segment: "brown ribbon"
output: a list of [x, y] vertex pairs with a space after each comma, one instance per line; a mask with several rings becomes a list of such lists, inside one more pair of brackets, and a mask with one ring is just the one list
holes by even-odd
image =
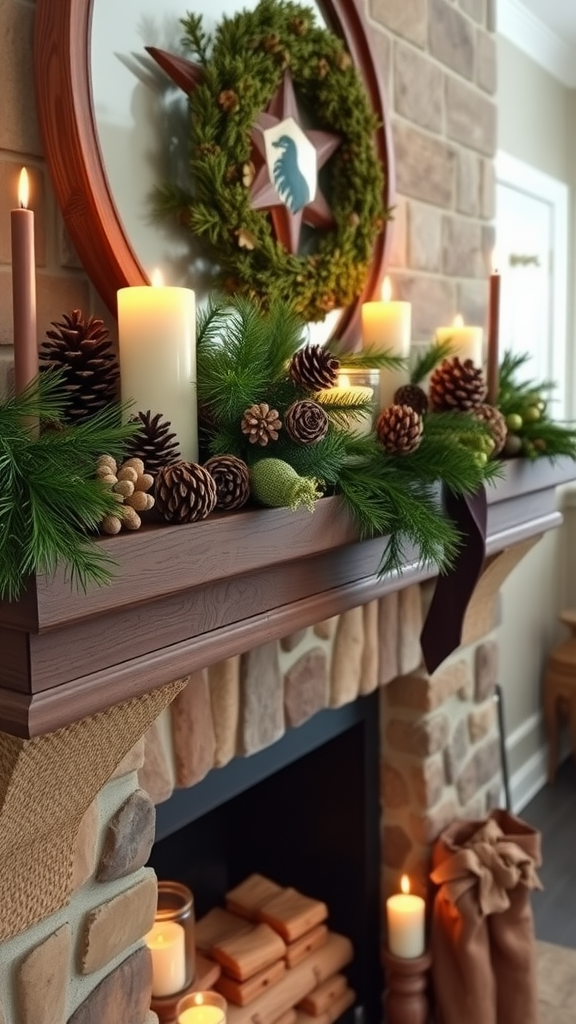
[[487, 520], [487, 501], [484, 487], [470, 495], [456, 495], [448, 490], [445, 496], [445, 511], [453, 521], [462, 538], [453, 569], [439, 578], [420, 638], [424, 661], [427, 671], [431, 674], [460, 644], [465, 613], [481, 573], [485, 557]]

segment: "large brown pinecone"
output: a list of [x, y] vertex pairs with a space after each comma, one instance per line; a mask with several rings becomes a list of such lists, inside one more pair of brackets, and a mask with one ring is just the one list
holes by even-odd
[[316, 392], [333, 386], [336, 382], [340, 361], [328, 350], [319, 345], [306, 345], [294, 354], [289, 365], [289, 374], [294, 383], [306, 390]]
[[43, 342], [39, 354], [41, 369], [60, 369], [63, 373], [63, 386], [67, 395], [67, 404], [63, 418], [70, 424], [80, 424], [118, 399], [119, 371], [117, 359], [108, 339], [108, 331], [102, 320], [91, 316], [84, 318], [81, 311], [77, 309], [64, 314], [62, 321], [52, 323], [53, 330], [47, 330], [47, 340]]
[[488, 404], [483, 404], [474, 410], [474, 416], [484, 424], [489, 432], [494, 442], [494, 447], [491, 454], [495, 456], [501, 453], [504, 448], [508, 434], [508, 430], [505, 418], [498, 408]]
[[271, 409], [267, 403], [257, 403], [245, 410], [241, 422], [241, 429], [251, 444], [257, 443], [261, 446], [266, 446], [270, 440], [277, 440], [282, 424], [277, 409]]
[[156, 476], [155, 485], [156, 507], [165, 520], [174, 524], [190, 523], [207, 517], [215, 508], [217, 497], [216, 483], [208, 470], [198, 464], [180, 461], [161, 468]]
[[486, 386], [482, 370], [476, 366], [470, 358], [461, 363], [458, 357], [444, 359], [440, 365], [433, 373], [430, 381], [429, 400], [431, 407], [436, 411], [448, 411], [452, 410], [469, 411], [477, 408], [483, 403], [486, 392]]
[[248, 499], [250, 492], [248, 467], [244, 461], [234, 456], [229, 455], [213, 456], [204, 464], [204, 468], [209, 472], [215, 481], [217, 493], [216, 508], [229, 511], [241, 508]]
[[128, 455], [142, 459], [146, 467], [146, 471], [155, 476], [162, 467], [181, 460], [181, 456], [177, 436], [171, 429], [171, 423], [163, 418], [160, 413], [154, 414], [149, 410], [145, 412], [138, 412], [132, 421], [139, 423], [139, 429], [137, 434], [127, 442], [126, 446]]
[[423, 420], [419, 413], [407, 405], [393, 405], [386, 408], [380, 413], [377, 423], [377, 436], [384, 449], [390, 454], [409, 454], [415, 451], [421, 443], [423, 431]]
[[428, 398], [426, 393], [420, 386], [412, 384], [407, 384], [398, 388], [394, 395], [394, 404], [409, 406], [421, 415], [428, 410]]
[[286, 431], [291, 439], [296, 442], [305, 445], [316, 444], [326, 436], [329, 426], [329, 417], [325, 410], [315, 401], [304, 399], [292, 403], [285, 413], [284, 424]]

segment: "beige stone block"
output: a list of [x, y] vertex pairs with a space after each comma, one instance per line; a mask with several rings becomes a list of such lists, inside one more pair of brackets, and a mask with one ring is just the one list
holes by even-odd
[[[18, 206], [18, 183], [23, 161], [1, 159], [0, 164], [0, 222], [6, 227], [0, 234], [0, 263], [11, 264], [10, 211]], [[47, 218], [44, 174], [42, 170], [27, 163], [30, 191], [29, 207], [34, 211], [35, 266], [44, 266], [46, 262], [46, 226]]]
[[495, 170], [493, 161], [482, 158], [480, 165], [480, 211], [482, 218], [489, 220], [494, 220], [496, 213], [496, 181]]
[[408, 674], [413, 672], [422, 664], [422, 654], [420, 644], [420, 636], [422, 629], [422, 609], [419, 584], [415, 584], [399, 590], [399, 647], [398, 651], [399, 669], [400, 674]]
[[[397, 188], [402, 194], [449, 209], [454, 206], [455, 188], [455, 159], [454, 148], [447, 142], [423, 133], [418, 129], [397, 120], [392, 125], [396, 159]], [[458, 123], [454, 116], [454, 123]]]
[[394, 84], [393, 91], [395, 112], [405, 118], [431, 131], [439, 133], [442, 131], [444, 106], [443, 81], [443, 73], [441, 68], [425, 54], [421, 53], [399, 41], [394, 45]]
[[453, 784], [462, 768], [469, 750], [468, 735], [465, 720], [461, 719], [454, 728], [451, 736], [443, 751], [445, 776], [448, 783]]
[[444, 714], [440, 713], [423, 720], [413, 721], [395, 718], [390, 719], [386, 727], [386, 739], [392, 749], [400, 753], [408, 754], [420, 757], [429, 757], [441, 751], [447, 743], [450, 729], [448, 717]]
[[157, 903], [157, 890], [156, 877], [152, 871], [147, 871], [145, 877], [132, 887], [86, 915], [82, 937], [80, 955], [80, 972], [85, 975], [99, 970], [145, 935], [153, 926]]
[[383, 857], [384, 863], [387, 867], [401, 871], [405, 865], [412, 848], [412, 839], [400, 825], [385, 825], [383, 829], [382, 836]]
[[280, 738], [285, 732], [283, 681], [279, 666], [278, 647], [276, 641], [251, 650], [241, 658], [241, 688], [239, 734], [239, 752], [248, 755], [263, 749]]
[[211, 666], [208, 670], [212, 708], [212, 713], [216, 743], [214, 755], [214, 766], [221, 767], [226, 764], [235, 756], [236, 750], [240, 700], [240, 656], [235, 656]]
[[364, 623], [362, 606], [349, 610], [341, 615], [335, 639], [331, 668], [330, 691], [330, 706], [339, 707], [356, 699], [360, 691], [360, 685], [364, 636]]
[[0, 400], [3, 400], [14, 394], [14, 372], [13, 351], [11, 347], [0, 348]]
[[477, 55], [476, 80], [481, 89], [490, 94], [495, 94], [497, 87], [497, 58], [496, 41], [495, 36], [491, 33], [478, 30], [477, 35]]
[[288, 726], [294, 727], [302, 724], [319, 711], [327, 707], [328, 693], [328, 679], [327, 658], [325, 652], [322, 648], [317, 647], [304, 653], [290, 668], [286, 673], [284, 679], [284, 702], [286, 722]]
[[494, 777], [501, 769], [499, 740], [495, 737], [478, 749], [474, 753], [462, 770], [456, 780], [456, 789], [460, 803], [463, 806], [469, 803], [483, 786], [492, 781]]
[[387, 688], [387, 701], [390, 708], [416, 710], [426, 713], [436, 710], [451, 697], [470, 687], [470, 672], [466, 662], [461, 660], [438, 669], [431, 678], [425, 672], [401, 676], [392, 681]]
[[493, 640], [487, 640], [477, 646], [474, 657], [474, 673], [475, 677], [474, 698], [478, 704], [492, 697], [498, 680], [499, 662], [499, 652], [497, 643]]
[[131, 793], [111, 818], [106, 829], [102, 851], [96, 877], [99, 882], [114, 881], [135, 872], [145, 865], [149, 858], [154, 841], [156, 817], [154, 805], [145, 790], [139, 789]]
[[459, 0], [459, 5], [463, 12], [465, 13], [475, 21], [481, 25], [486, 24], [486, 0]]
[[423, 48], [426, 42], [427, 13], [426, 0], [369, 0], [369, 14], [384, 27], [405, 38]]
[[443, 260], [444, 272], [450, 276], [486, 278], [482, 245], [482, 228], [480, 222], [461, 217], [444, 215], [442, 231], [443, 243]]
[[374, 25], [372, 28], [371, 37], [375, 58], [382, 78], [385, 94], [386, 97], [391, 97], [393, 76], [392, 46], [391, 36], [380, 26]]
[[379, 602], [379, 685], [385, 685], [398, 675], [398, 647], [397, 643], [398, 629], [399, 599], [397, 590], [381, 598]]
[[384, 811], [394, 810], [398, 810], [408, 805], [410, 797], [407, 782], [399, 769], [387, 761], [383, 761], [380, 767], [380, 783], [381, 795]]
[[331, 640], [335, 635], [339, 619], [339, 616], [334, 616], [330, 618], [314, 625], [313, 630], [314, 634], [319, 638], [325, 640]]
[[502, 784], [500, 779], [498, 779], [487, 787], [485, 795], [485, 810], [488, 814], [491, 810], [500, 806], [502, 797]]
[[23, 154], [41, 156], [42, 150], [37, 120], [34, 86], [33, 31], [35, 7], [13, 0], [5, 0], [0, 5], [0, 37], [2, 41], [2, 60], [0, 64], [0, 95], [2, 99], [2, 117], [0, 121], [0, 148]]
[[457, 160], [457, 172], [456, 207], [459, 212], [474, 217], [478, 216], [480, 212], [481, 187], [480, 182], [482, 160], [475, 153], [464, 149], [459, 149]]
[[426, 809], [433, 808], [442, 797], [445, 785], [445, 776], [442, 756], [438, 754], [435, 758], [425, 761], [411, 769], [411, 782], [416, 801], [421, 808]]
[[378, 625], [379, 619], [379, 602], [375, 600], [363, 606], [363, 627], [364, 641], [362, 654], [360, 684], [359, 693], [363, 695], [373, 692], [378, 687], [379, 679], [379, 666], [378, 662], [379, 650]]
[[429, 271], [439, 273], [442, 269], [442, 214], [436, 207], [410, 202], [408, 213], [408, 264], [411, 269]]
[[434, 337], [438, 325], [451, 323], [455, 315], [456, 303], [456, 283], [450, 279], [428, 275], [409, 274], [395, 277], [395, 290], [398, 298], [412, 303], [412, 339], [429, 341]]
[[303, 641], [307, 634], [307, 629], [302, 629], [288, 635], [280, 639], [280, 646], [282, 651], [289, 653], [296, 649]]
[[457, 297], [458, 309], [464, 318], [466, 323], [486, 326], [488, 317], [488, 303], [489, 297], [488, 280], [477, 279], [473, 280], [459, 281], [457, 285]]
[[454, 798], [448, 798], [444, 802], [424, 815], [410, 815], [412, 837], [416, 842], [426, 845], [433, 843], [444, 829], [453, 822], [457, 815], [458, 811]]
[[99, 833], [99, 816], [98, 801], [94, 800], [82, 818], [75, 845], [72, 870], [72, 891], [77, 892], [95, 872], [97, 848]]
[[496, 148], [496, 104], [477, 88], [449, 75], [446, 81], [446, 121], [448, 137], [488, 156], [493, 156]]
[[486, 19], [486, 27], [491, 32], [496, 32], [497, 28], [497, 0], [487, 0]]
[[484, 705], [470, 712], [468, 718], [468, 726], [470, 739], [473, 744], [484, 738], [492, 731], [496, 721], [496, 709], [494, 701], [492, 700]]
[[142, 767], [138, 771], [138, 785], [147, 792], [154, 803], [157, 804], [169, 799], [173, 791], [172, 775], [163, 742], [158, 722], [156, 721], [144, 736], [144, 759]]
[[397, 195], [392, 213], [392, 219], [388, 221], [386, 229], [390, 236], [388, 263], [391, 267], [405, 268], [408, 264], [407, 211], [407, 199]]
[[71, 974], [71, 962], [72, 934], [70, 926], [67, 922], [24, 957], [18, 966], [16, 976], [16, 990], [19, 1013], [19, 1024], [64, 1024], [69, 982]]
[[[152, 976], [151, 955], [146, 947], [137, 950], [101, 981], [69, 1018], [68, 1024], [149, 1024], [149, 1008], [151, 998]], [[154, 1013], [150, 1021], [158, 1020]]]
[[177, 696], [170, 707], [176, 776], [176, 784], [181, 787], [188, 787], [202, 780], [214, 765], [215, 737], [207, 670], [202, 670], [191, 674], [187, 685]]
[[130, 751], [126, 755], [119, 764], [110, 779], [122, 777], [134, 771], [138, 771], [144, 764], [145, 748], [145, 742], [144, 737], [141, 737]]
[[456, 8], [445, 0], [429, 0], [428, 39], [430, 53], [436, 58], [464, 78], [472, 79], [474, 75], [475, 49], [475, 34], [474, 27], [466, 17]]

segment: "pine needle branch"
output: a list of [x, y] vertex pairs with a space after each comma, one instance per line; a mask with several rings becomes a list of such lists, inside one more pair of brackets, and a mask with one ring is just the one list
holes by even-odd
[[425, 379], [443, 360], [451, 355], [453, 346], [450, 340], [432, 343], [429, 348], [418, 357], [411, 371], [410, 378], [411, 385], [420, 385]]

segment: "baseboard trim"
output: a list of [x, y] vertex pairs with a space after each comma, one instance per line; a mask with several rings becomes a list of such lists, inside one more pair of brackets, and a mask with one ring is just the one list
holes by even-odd
[[520, 812], [546, 784], [547, 778], [547, 752], [545, 748], [541, 748], [523, 765], [510, 777], [510, 790], [512, 809], [514, 813]]

